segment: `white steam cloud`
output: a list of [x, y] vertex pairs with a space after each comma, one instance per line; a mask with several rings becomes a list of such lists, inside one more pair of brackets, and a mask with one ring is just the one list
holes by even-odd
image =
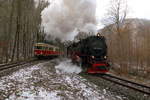
[[60, 62], [60, 64], [56, 66], [55, 65], [56, 71], [56, 72], [60, 73], [60, 71], [64, 73], [80, 73], [82, 71], [81, 67], [77, 66], [78, 65], [74, 65], [70, 62], [72, 61], [68, 59], [65, 59], [65, 61]]
[[[42, 26], [43, 26], [46, 33], [58, 38], [59, 38], [62, 40], [72, 40], [77, 33], [78, 33], [77, 30], [84, 30], [90, 32], [95, 32], [96, 26], [95, 27], [96, 21], [96, 0], [53, 0], [48, 7], [43, 10], [41, 14], [42, 16]], [[92, 26], [90, 29], [89, 26]]]

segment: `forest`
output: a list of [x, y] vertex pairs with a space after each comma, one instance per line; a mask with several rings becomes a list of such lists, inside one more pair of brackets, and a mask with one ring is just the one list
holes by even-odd
[[34, 43], [43, 41], [45, 36], [43, 30], [40, 25], [41, 23], [41, 12], [48, 4], [48, 2], [44, 2], [43, 0], [40, 0], [36, 6], [34, 0], [0, 0], [0, 42], [0, 63], [5, 63], [14, 61], [19, 60], [27, 59], [32, 57], [33, 55], [33, 45]]

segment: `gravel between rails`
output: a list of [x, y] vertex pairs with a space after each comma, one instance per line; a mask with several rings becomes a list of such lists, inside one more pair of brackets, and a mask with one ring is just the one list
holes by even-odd
[[123, 99], [126, 100], [150, 100], [150, 96], [148, 95], [144, 95], [143, 93], [137, 92], [128, 88], [124, 87], [108, 81], [103, 79], [99, 77], [96, 77], [92, 75], [84, 74], [86, 73], [81, 73], [80, 75], [89, 81], [93, 83], [99, 87], [99, 89], [105, 89], [109, 91], [114, 94], [119, 95], [125, 98]]

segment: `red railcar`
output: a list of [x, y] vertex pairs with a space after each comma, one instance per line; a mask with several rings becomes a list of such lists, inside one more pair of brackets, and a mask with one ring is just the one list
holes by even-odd
[[34, 46], [34, 55], [39, 58], [50, 57], [56, 57], [63, 54], [61, 53], [63, 52], [61, 52], [59, 47], [44, 43], [36, 43]]

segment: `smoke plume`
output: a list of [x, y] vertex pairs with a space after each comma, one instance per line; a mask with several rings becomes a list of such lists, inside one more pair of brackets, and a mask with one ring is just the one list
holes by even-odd
[[[43, 26], [46, 33], [58, 38], [59, 38], [62, 40], [71, 40], [73, 39], [76, 34], [77, 36], [78, 30], [93, 31], [94, 29], [94, 33], [95, 32], [96, 16], [95, 18], [96, 8], [96, 0], [55, 0], [51, 1], [49, 6], [43, 10], [41, 14], [42, 16], [42, 26]], [[90, 28], [89, 30], [89, 26], [93, 26]], [[95, 27], [93, 27], [94, 25]]]

